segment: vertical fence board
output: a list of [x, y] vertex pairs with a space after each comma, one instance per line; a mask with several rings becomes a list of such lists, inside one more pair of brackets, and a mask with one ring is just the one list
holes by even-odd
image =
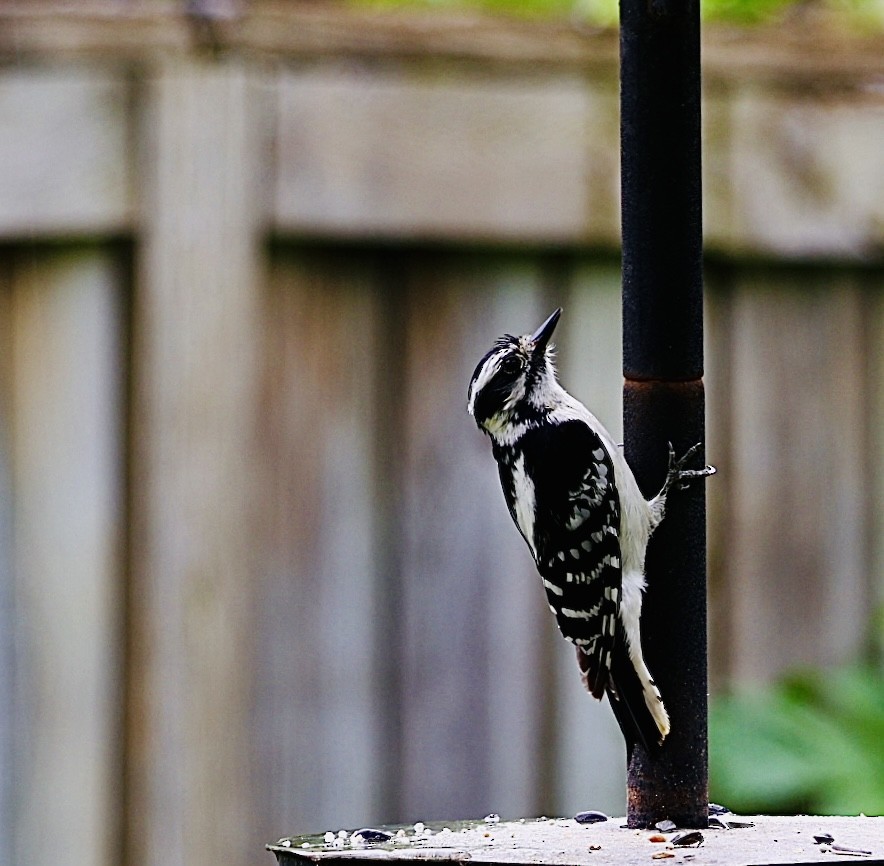
[[256, 351], [260, 338], [258, 324], [256, 204], [257, 114], [248, 76], [238, 64], [182, 63], [163, 67], [146, 91], [144, 238], [136, 307], [136, 394], [134, 411], [132, 643], [130, 729], [131, 790], [128, 845], [133, 862], [164, 865], [245, 863], [256, 855], [250, 769], [254, 551], [255, 408], [257, 403]]
[[707, 81], [704, 85], [701, 122], [703, 146], [702, 163], [702, 196], [704, 244], [706, 250], [732, 245], [736, 239], [734, 221], [732, 210], [733, 198], [730, 185], [731, 165], [730, 148], [733, 98], [729, 89], [721, 85], [711, 86]]
[[[464, 355], [464, 365], [457, 368], [458, 382], [460, 417], [471, 441], [462, 443], [462, 484], [472, 481], [473, 489], [465, 495], [471, 509], [460, 517], [469, 521], [469, 551], [462, 552], [484, 564], [483, 570], [475, 570], [480, 581], [484, 581], [488, 614], [487, 733], [489, 758], [488, 797], [492, 811], [507, 816], [530, 815], [542, 810], [550, 754], [548, 706], [553, 696], [551, 661], [546, 644], [549, 621], [544, 595], [529, 552], [507, 514], [488, 440], [481, 435], [465, 411], [465, 393], [474, 365], [489, 347], [487, 329], [492, 328], [493, 338], [506, 331], [521, 333], [534, 330], [544, 316], [543, 275], [532, 261], [515, 257], [494, 267], [494, 271], [466, 287], [471, 303], [467, 308], [465, 345], [485, 345], [477, 356]], [[457, 498], [463, 496], [456, 481], [453, 488]], [[478, 446], [480, 464], [474, 463]], [[459, 377], [466, 368], [466, 381]], [[432, 523], [423, 531], [433, 532]]]
[[12, 255], [3, 255], [0, 259], [0, 839], [7, 840], [7, 850], [11, 851], [14, 844], [14, 763], [18, 741], [14, 714], [15, 698], [15, 582], [13, 532], [13, 482], [14, 460], [12, 441], [13, 434], [12, 317]]
[[[581, 263], [574, 272], [562, 319], [555, 335], [563, 385], [587, 406], [607, 427], [618, 442], [622, 440], [622, 366], [620, 270], [615, 264]], [[572, 814], [583, 809], [600, 809], [611, 814], [625, 814], [625, 755], [622, 737], [607, 701], [597, 703], [581, 684], [573, 647], [562, 639], [556, 630], [557, 683], [559, 708], [556, 727], [559, 744], [557, 751], [555, 813]]]
[[884, 297], [881, 293], [880, 279], [871, 278], [866, 283], [868, 363], [867, 378], [868, 411], [864, 419], [867, 439], [866, 461], [869, 483], [867, 490], [867, 523], [869, 535], [869, 603], [875, 615], [867, 625], [879, 665], [884, 666]]
[[732, 422], [743, 412], [754, 412], [754, 405], [734, 405], [731, 330], [733, 294], [729, 276], [709, 268], [706, 278], [704, 346], [707, 438], [705, 452], [706, 458], [719, 472], [707, 484], [707, 542], [709, 607], [708, 614], [709, 675], [711, 691], [715, 692], [728, 685], [733, 648], [732, 629], [735, 625], [729, 605], [730, 591], [727, 581], [738, 579], [727, 567], [731, 549], [733, 465], [731, 455], [733, 440]]
[[403, 818], [424, 820], [496, 812], [513, 815], [534, 812], [544, 744], [540, 740], [544, 670], [542, 592], [528, 552], [507, 515], [489, 445], [466, 412], [467, 387], [475, 365], [500, 333], [533, 330], [543, 308], [538, 299], [539, 273], [530, 263], [481, 262], [481, 257], [438, 263], [432, 256], [408, 274], [411, 291], [407, 338], [407, 397], [402, 570], [406, 650], [403, 666]]
[[762, 290], [746, 280], [737, 280], [733, 301], [732, 380], [732, 532], [727, 563], [728, 605], [733, 617], [733, 674], [738, 681], [758, 681], [796, 664], [827, 664], [846, 659], [856, 650], [861, 636], [852, 624], [862, 621], [868, 592], [863, 488], [865, 436], [862, 419], [865, 369], [861, 294], [849, 279], [834, 280], [806, 275], [790, 278], [766, 274]]
[[[266, 294], [262, 434], [264, 524], [261, 547], [256, 720], [262, 795], [261, 825], [266, 834], [338, 829], [392, 818], [380, 798], [391, 757], [381, 750], [378, 718], [395, 718], [395, 687], [379, 677], [373, 653], [380, 610], [390, 600], [380, 597], [377, 543], [380, 503], [391, 491], [375, 488], [374, 465], [378, 437], [383, 429], [376, 392], [379, 349], [377, 338], [379, 301], [374, 290], [372, 257], [326, 253], [288, 254], [275, 258], [272, 284]], [[396, 652], [395, 635], [387, 634], [387, 652]]]
[[18, 864], [33, 860], [35, 839], [45, 838], [48, 827], [64, 841], [66, 861], [79, 866], [110, 866], [116, 859], [120, 774], [118, 766], [120, 734], [120, 555], [122, 500], [121, 320], [114, 259], [100, 251], [73, 251], [24, 257], [16, 272], [12, 300], [12, 358], [15, 614], [16, 621], [15, 724], [17, 739], [13, 772], [14, 824], [12, 840], [4, 839], [4, 848]]

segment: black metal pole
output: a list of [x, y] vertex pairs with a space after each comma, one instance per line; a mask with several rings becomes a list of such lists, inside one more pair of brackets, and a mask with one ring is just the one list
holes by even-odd
[[[679, 454], [704, 438], [700, 104], [699, 0], [620, 0], [624, 386], [625, 453], [646, 496], [659, 490], [665, 475], [669, 440]], [[648, 827], [666, 818], [683, 827], [706, 827], [708, 806], [707, 741], [705, 494], [702, 480], [686, 491], [671, 493], [666, 518], [652, 538], [646, 564], [648, 584], [642, 621], [644, 653], [670, 713], [672, 729], [659, 755], [650, 756], [636, 746], [628, 772], [627, 822], [631, 827]]]

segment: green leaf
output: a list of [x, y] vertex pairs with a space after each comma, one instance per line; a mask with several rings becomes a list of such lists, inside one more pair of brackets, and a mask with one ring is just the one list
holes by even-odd
[[710, 714], [710, 784], [714, 798], [739, 811], [778, 813], [805, 811], [827, 814], [881, 814], [884, 810], [884, 683], [880, 672], [870, 667], [854, 666], [831, 670], [795, 672], [770, 688], [754, 693], [742, 693], [714, 700]]

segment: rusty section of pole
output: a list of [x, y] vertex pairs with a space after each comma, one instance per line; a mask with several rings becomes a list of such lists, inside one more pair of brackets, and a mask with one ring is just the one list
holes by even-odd
[[[662, 486], [670, 440], [679, 454], [705, 438], [703, 382], [702, 223], [701, 193], [699, 0], [621, 0], [621, 139], [623, 263], [624, 419], [626, 456], [644, 493], [650, 497]], [[646, 566], [648, 585], [642, 622], [645, 657], [663, 695], [672, 720], [672, 730], [659, 754], [650, 757], [637, 745], [628, 770], [627, 821], [631, 827], [646, 827], [667, 818], [684, 827], [706, 827], [708, 802], [706, 618], [705, 493], [702, 480], [688, 490], [672, 492], [664, 522], [651, 539]]]
[[[627, 776], [627, 823], [633, 827], [649, 827], [666, 818], [683, 827], [705, 827], [707, 823], [708, 792], [707, 771], [707, 687], [705, 482], [699, 481], [686, 490], [671, 492], [665, 518], [649, 543], [646, 565], [648, 584], [642, 616], [642, 636], [646, 661], [663, 696], [673, 727], [658, 755], [648, 756], [639, 745], [634, 749]], [[678, 455], [703, 438], [705, 400], [702, 379], [688, 382], [626, 382], [624, 394], [624, 424], [629, 433], [629, 460], [640, 486], [649, 495], [663, 484], [668, 448], [666, 437], [670, 437]], [[703, 454], [697, 456], [696, 466], [703, 466]]]

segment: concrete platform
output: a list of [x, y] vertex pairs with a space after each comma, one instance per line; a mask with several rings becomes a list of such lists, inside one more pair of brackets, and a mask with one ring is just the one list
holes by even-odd
[[[625, 829], [622, 817], [583, 826], [571, 818], [474, 821], [376, 828], [391, 837], [385, 842], [368, 842], [348, 831], [330, 828], [326, 834], [288, 837], [266, 847], [276, 855], [280, 866], [333, 865], [355, 860], [468, 863], [472, 866], [500, 864], [523, 864], [533, 866], [609, 866], [624, 864], [664, 864], [698, 866], [762, 866], [778, 864], [834, 864], [856, 862], [884, 864], [884, 817], [743, 816], [721, 815], [722, 820], [754, 825], [731, 829], [701, 829], [702, 840], [697, 847], [680, 847], [672, 843], [680, 831], [665, 832]], [[813, 838], [829, 834], [835, 841], [825, 844]]]

